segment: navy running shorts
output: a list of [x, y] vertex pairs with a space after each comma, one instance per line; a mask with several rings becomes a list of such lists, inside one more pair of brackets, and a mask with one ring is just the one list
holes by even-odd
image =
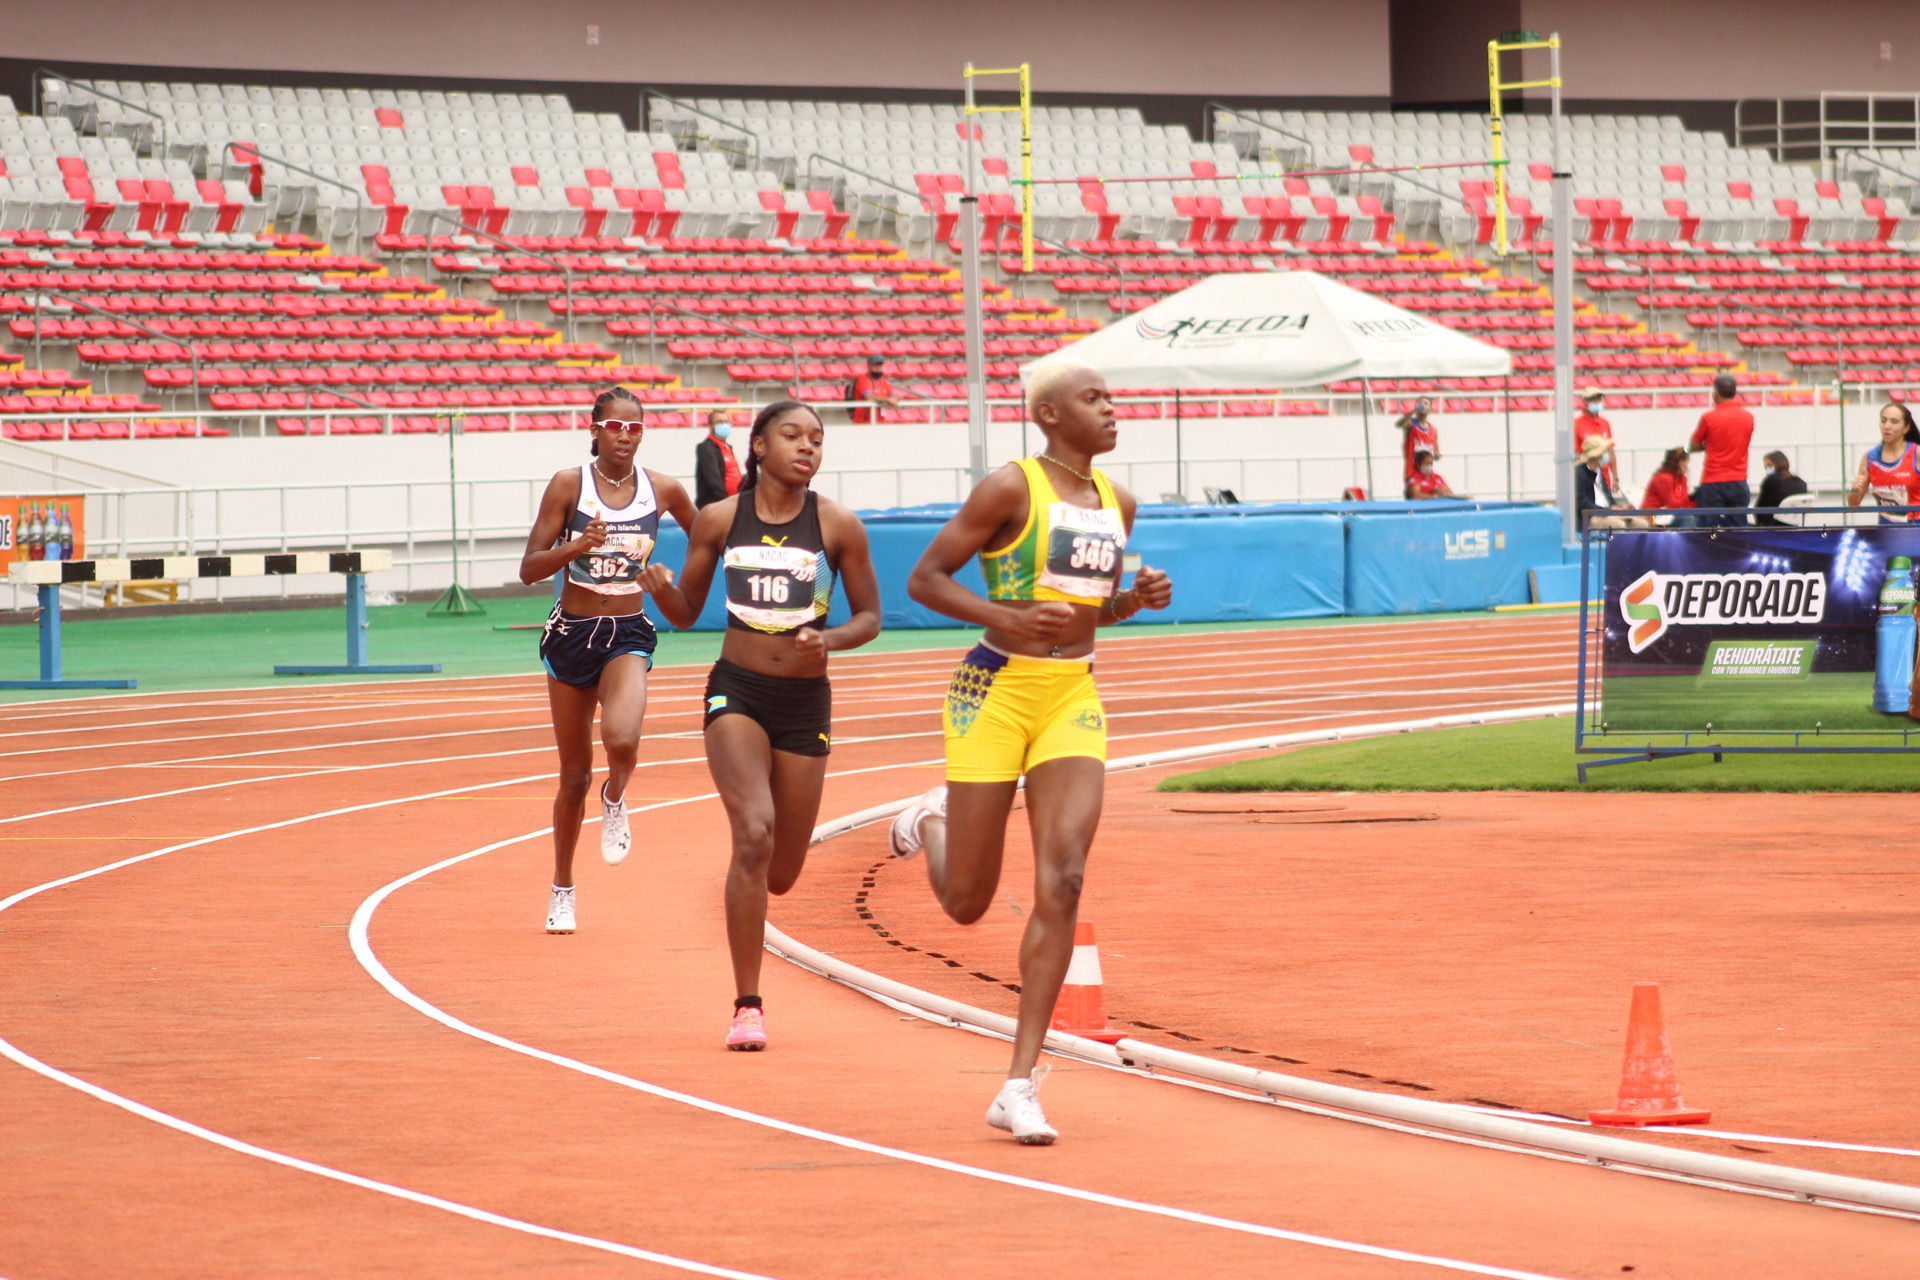
[[556, 606], [547, 620], [538, 649], [547, 674], [567, 685], [587, 689], [596, 688], [606, 664], [616, 657], [632, 653], [644, 658], [650, 670], [657, 641], [655, 627], [643, 612], [610, 616], [583, 616], [566, 613]]

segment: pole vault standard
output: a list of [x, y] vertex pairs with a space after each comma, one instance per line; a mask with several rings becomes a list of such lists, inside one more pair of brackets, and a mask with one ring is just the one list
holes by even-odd
[[[1556, 504], [1561, 516], [1563, 544], [1574, 542], [1573, 477], [1569, 461], [1576, 453], [1572, 435], [1573, 354], [1573, 277], [1570, 190], [1571, 175], [1563, 142], [1561, 96], [1560, 37], [1555, 33], [1542, 40], [1535, 32], [1522, 31], [1487, 42], [1491, 141], [1495, 165], [1495, 251], [1504, 259], [1511, 249], [1507, 236], [1507, 198], [1502, 91], [1544, 87], [1551, 90], [1552, 219], [1553, 261], [1552, 281], [1554, 386], [1553, 435]], [[1545, 48], [1550, 54], [1549, 78], [1543, 80], [1502, 81], [1501, 54]]]
[[[986, 382], [980, 254], [980, 223], [974, 159], [974, 114], [1017, 111], [1021, 118], [1023, 212], [1021, 233], [1023, 274], [1031, 274], [1034, 265], [1031, 78], [1030, 63], [1007, 69], [976, 69], [970, 61], [963, 67], [965, 172], [959, 224], [962, 247], [962, 270], [969, 435], [969, 474], [976, 485], [988, 472]], [[1019, 105], [981, 107], [975, 104], [973, 81], [980, 76], [1019, 76]]]

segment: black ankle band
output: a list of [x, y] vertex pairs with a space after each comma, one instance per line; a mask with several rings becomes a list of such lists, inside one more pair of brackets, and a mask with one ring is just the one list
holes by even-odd
[[763, 1008], [762, 999], [759, 995], [738, 996], [733, 1003], [736, 1010], [747, 1008], [759, 1009]]

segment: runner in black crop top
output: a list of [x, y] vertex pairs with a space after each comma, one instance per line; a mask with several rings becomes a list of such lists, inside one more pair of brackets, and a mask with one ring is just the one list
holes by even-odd
[[822, 627], [831, 603], [834, 574], [826, 552], [819, 511], [819, 497], [808, 488], [798, 517], [775, 525], [760, 516], [756, 501], [739, 501], [719, 559], [723, 576], [729, 629], [755, 631], [771, 635], [790, 634], [804, 626]]
[[[826, 679], [829, 652], [863, 646], [881, 629], [879, 597], [863, 525], [848, 508], [813, 493], [809, 486], [820, 465], [825, 433], [815, 410], [788, 400], [763, 408], [753, 423], [741, 492], [699, 510], [678, 584], [663, 566], [650, 566], [641, 578], [672, 625], [688, 627], [699, 617], [717, 568], [723, 575], [729, 626], [707, 688], [704, 738], [710, 771], [730, 820], [732, 859], [725, 890], [725, 914], [737, 998], [726, 1047], [756, 1051], [767, 1046], [759, 989], [768, 893], [785, 894], [799, 877], [818, 813], [830, 744], [830, 692]], [[844, 590], [851, 617], [836, 626], [825, 625], [836, 576]]]

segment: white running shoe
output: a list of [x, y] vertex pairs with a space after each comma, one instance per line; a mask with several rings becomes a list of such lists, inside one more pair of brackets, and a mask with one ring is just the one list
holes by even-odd
[[556, 886], [551, 889], [550, 902], [545, 927], [547, 934], [572, 934], [576, 930], [575, 913], [575, 886], [561, 887]]
[[908, 860], [921, 852], [924, 846], [920, 829], [922, 821], [929, 816], [946, 817], [947, 787], [940, 785], [929, 790], [897, 815], [890, 826], [889, 835], [893, 855]]
[[619, 802], [609, 801], [606, 796], [604, 783], [601, 794], [603, 809], [601, 832], [601, 851], [603, 859], [608, 865], [617, 865], [625, 859], [629, 852], [631, 840], [629, 819], [623, 800]]
[[1051, 1145], [1059, 1134], [1048, 1122], [1038, 1101], [1037, 1090], [1048, 1069], [1041, 1065], [1029, 1078], [1014, 1078], [1006, 1080], [987, 1113], [987, 1122], [994, 1127], [1009, 1131], [1019, 1143], [1026, 1145]]

